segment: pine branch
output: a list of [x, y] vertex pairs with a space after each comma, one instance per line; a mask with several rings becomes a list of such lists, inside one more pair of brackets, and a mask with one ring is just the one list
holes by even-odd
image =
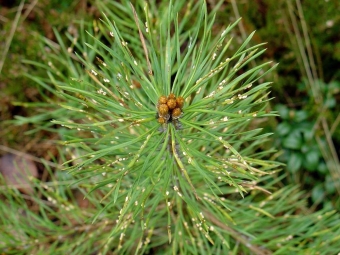
[[[43, 38], [42, 51], [46, 45], [52, 49], [46, 56], [45, 63], [26, 62], [46, 71], [47, 77], [26, 74], [40, 86], [50, 92], [53, 97], [44, 96], [54, 111], [46, 115], [19, 121], [40, 123], [42, 128], [50, 128], [51, 123], [41, 122], [49, 118], [59, 127], [54, 130], [61, 136], [60, 145], [67, 148], [61, 155], [66, 171], [50, 173], [56, 185], [50, 186], [38, 181], [34, 184], [37, 192], [33, 197], [40, 216], [25, 204], [26, 200], [13, 190], [1, 194], [6, 198], [0, 201], [0, 207], [4, 212], [8, 205], [16, 212], [22, 205], [31, 220], [29, 224], [25, 215], [7, 217], [0, 213], [3, 239], [0, 246], [6, 252], [38, 253], [47, 249], [51, 254], [70, 252], [77, 254], [137, 254], [162, 252], [176, 254], [227, 254], [231, 252], [239, 254], [282, 254], [320, 250], [331, 253], [339, 248], [339, 217], [333, 212], [321, 211], [317, 214], [308, 214], [303, 194], [295, 187], [279, 187], [280, 178], [275, 175], [281, 165], [271, 159], [274, 149], [266, 150], [262, 143], [270, 137], [256, 126], [256, 120], [270, 118], [277, 113], [267, 111], [270, 82], [265, 81], [265, 75], [277, 66], [269, 62], [253, 66], [249, 64], [264, 53], [263, 44], [251, 45], [253, 33], [240, 45], [232, 41], [232, 30], [240, 20], [236, 21], [218, 34], [213, 32], [214, 12], [209, 12], [204, 1], [180, 1], [156, 3], [152, 1], [141, 10], [142, 5], [131, 6], [126, 0], [121, 3], [113, 1], [97, 5], [103, 12], [103, 19], [98, 25], [92, 26], [76, 40], [69, 35], [75, 53], [68, 50], [62, 36], [57, 33], [58, 47]], [[85, 196], [90, 205], [82, 209], [74, 197], [76, 190]], [[21, 230], [20, 234], [9, 231], [12, 226]], [[65, 178], [74, 185], [62, 185]]]

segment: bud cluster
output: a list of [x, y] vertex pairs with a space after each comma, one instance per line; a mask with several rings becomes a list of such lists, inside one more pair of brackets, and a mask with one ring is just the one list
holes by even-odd
[[178, 119], [182, 116], [183, 112], [182, 110], [184, 103], [184, 98], [180, 96], [176, 98], [176, 96], [172, 93], [170, 93], [168, 97], [167, 97], [163, 95], [159, 98], [157, 106], [158, 114], [157, 118], [159, 123], [162, 124], [168, 123]]

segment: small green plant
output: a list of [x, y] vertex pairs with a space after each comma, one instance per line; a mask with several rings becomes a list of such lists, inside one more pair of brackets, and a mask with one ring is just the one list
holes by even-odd
[[[304, 108], [300, 110], [289, 109], [286, 105], [277, 105], [276, 109], [283, 121], [277, 126], [276, 131], [278, 139], [276, 139], [277, 147], [283, 147], [283, 154], [279, 157], [279, 161], [287, 163], [286, 169], [290, 172], [293, 181], [302, 184], [306, 190], [311, 190], [312, 203], [319, 204], [331, 208], [337, 208], [339, 201], [336, 199], [329, 199], [337, 196], [337, 185], [332, 177], [332, 173], [328, 169], [325, 154], [320, 148], [325, 147], [326, 143], [325, 137], [319, 137], [321, 132], [318, 128], [315, 117], [319, 114], [324, 114], [333, 123], [337, 117], [337, 112], [336, 96], [339, 92], [339, 82], [333, 82], [329, 84], [325, 84], [318, 80], [320, 87], [320, 94], [323, 101], [321, 106], [315, 104], [310, 100], [313, 96], [310, 90], [307, 89], [305, 83], [301, 83], [299, 86], [300, 93], [307, 93], [308, 96], [301, 102]], [[331, 134], [335, 132], [334, 128], [331, 128]]]
[[[317, 214], [308, 214], [302, 194], [295, 186], [280, 187], [280, 179], [275, 174], [280, 165], [272, 159], [274, 150], [266, 150], [263, 145], [271, 134], [262, 134], [256, 123], [257, 118], [267, 118], [276, 114], [267, 110], [269, 82], [264, 81], [265, 75], [276, 66], [268, 62], [254, 66], [248, 64], [264, 52], [263, 44], [251, 46], [252, 33], [241, 45], [232, 42], [232, 31], [239, 19], [217, 34], [213, 33], [214, 15], [219, 6], [209, 12], [204, 1], [177, 1], [166, 3], [133, 6], [125, 2], [121, 4], [113, 1], [104, 5], [97, 4], [104, 14], [103, 19], [93, 26], [87, 25], [88, 34], [81, 32], [80, 38], [67, 35], [71, 42], [68, 48], [57, 31], [58, 47], [45, 39], [43, 47], [47, 45], [52, 53], [45, 53], [43, 63], [25, 62], [47, 70], [48, 78], [25, 74], [43, 88], [42, 93], [47, 102], [44, 106], [54, 110], [31, 118], [18, 118], [17, 123], [31, 122], [40, 124], [40, 128], [57, 131], [60, 136], [60, 144], [68, 148], [60, 154], [65, 167], [73, 176], [57, 170], [52, 181], [63, 180], [61, 185], [51, 186], [36, 184], [37, 190], [45, 196], [35, 199], [43, 219], [32, 221], [33, 230], [25, 225], [25, 217], [5, 219], [4, 241], [0, 243], [7, 253], [16, 250], [10, 240], [13, 234], [7, 229], [16, 220], [23, 230], [15, 245], [22, 252], [46, 252], [46, 246], [53, 253], [90, 254], [231, 254], [287, 254], [301, 251], [305, 254], [317, 250], [338, 251], [339, 222], [333, 212], [321, 211]], [[74, 204], [74, 190], [78, 190], [93, 205], [85, 210]], [[5, 196], [14, 208], [18, 208], [13, 191]], [[34, 229], [44, 229], [44, 236]], [[52, 203], [50, 208], [43, 198]], [[35, 217], [34, 213], [28, 212], [29, 217]], [[1, 209], [6, 205], [0, 201]], [[53, 118], [51, 122], [41, 121]]]
[[283, 120], [277, 127], [276, 133], [279, 137], [278, 141], [286, 151], [282, 156], [282, 161], [286, 162], [288, 171], [295, 174], [300, 168], [305, 168], [310, 171], [315, 171], [318, 169], [322, 172], [324, 168], [323, 163], [320, 161], [321, 157], [321, 153], [318, 148], [315, 141], [314, 136], [313, 123], [307, 120], [309, 116], [305, 110], [293, 110], [283, 105], [277, 105], [276, 108]]
[[254, 148], [269, 134], [260, 134], [260, 129], [246, 130], [252, 119], [273, 115], [266, 112], [267, 91], [270, 82], [261, 83], [257, 81], [272, 69], [261, 71], [269, 66], [270, 62], [245, 70], [248, 63], [263, 53], [259, 45], [248, 47], [251, 36], [232, 54], [228, 51], [231, 43], [230, 32], [237, 22], [228, 27], [217, 37], [211, 34], [213, 19], [209, 19], [205, 5], [194, 5], [198, 15], [195, 21], [198, 25], [188, 30], [183, 30], [195, 11], [188, 13], [180, 24], [171, 4], [162, 22], [155, 24], [147, 6], [145, 6], [145, 21], [141, 22], [135, 11], [136, 28], [133, 35], [121, 32], [116, 24], [106, 15], [100, 28], [109, 45], [104, 44], [98, 36], [92, 38], [97, 47], [87, 44], [96, 54], [97, 63], [81, 58], [92, 80], [87, 82], [76, 77], [70, 85], [56, 86], [65, 100], [64, 107], [77, 113], [77, 118], [73, 120], [52, 122], [74, 130], [82, 130], [84, 137], [79, 137], [79, 131], [68, 137], [66, 143], [77, 150], [77, 164], [72, 160], [68, 161], [70, 172], [88, 178], [98, 178], [90, 193], [100, 188], [105, 194], [101, 201], [107, 201], [103, 209], [99, 211], [95, 219], [105, 211], [115, 209], [116, 226], [110, 231], [104, 250], [107, 251], [115, 247], [125, 253], [131, 249], [124, 237], [136, 232], [137, 250], [148, 250], [149, 235], [158, 229], [168, 233], [168, 238], [162, 241], [175, 244], [174, 250], [180, 249], [183, 235], [195, 242], [193, 236], [205, 238], [213, 245], [218, 237], [221, 243], [225, 242], [221, 232], [210, 221], [225, 215], [225, 220], [232, 222], [232, 218], [221, 208], [229, 208], [223, 195], [236, 192], [243, 194], [249, 190], [249, 185], [263, 175], [277, 168], [277, 163], [260, 159], [271, 152], [255, 153]]

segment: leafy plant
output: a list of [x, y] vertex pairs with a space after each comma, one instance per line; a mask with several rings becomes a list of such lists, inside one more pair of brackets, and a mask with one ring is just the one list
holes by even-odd
[[[254, 66], [248, 64], [263, 53], [262, 44], [250, 46], [253, 33], [240, 45], [233, 43], [231, 33], [238, 20], [217, 34], [213, 34], [214, 15], [219, 6], [209, 12], [203, 1], [178, 1], [156, 5], [153, 1], [144, 6], [113, 2], [97, 5], [104, 13], [103, 20], [93, 25], [81, 23], [79, 38], [66, 34], [70, 41], [68, 47], [56, 30], [59, 47], [44, 38], [43, 47], [49, 46], [42, 63], [25, 61], [39, 68], [45, 69], [48, 77], [25, 74], [42, 87], [41, 93], [47, 102], [40, 105], [53, 111], [29, 118], [18, 117], [17, 123], [34, 122], [38, 128], [59, 132], [62, 145], [67, 145], [67, 150], [60, 153], [61, 160], [72, 176], [58, 170], [51, 174], [53, 183], [60, 181], [60, 185], [45, 185], [37, 181], [34, 201], [39, 209], [40, 218], [25, 205], [26, 215], [1, 219], [4, 239], [0, 244], [7, 252], [46, 252], [46, 246], [51, 253], [154, 254], [262, 254], [298, 252], [307, 253], [317, 250], [333, 253], [338, 250], [339, 222], [334, 212], [321, 211], [316, 214], [308, 214], [302, 194], [295, 186], [280, 187], [280, 179], [274, 173], [280, 168], [273, 155], [274, 149], [266, 150], [263, 144], [267, 141], [269, 134], [262, 134], [255, 121], [275, 115], [267, 109], [269, 82], [264, 81], [265, 75], [276, 66], [268, 62]], [[14, 191], [5, 195], [5, 199], [15, 211], [25, 200]], [[90, 204], [85, 210], [75, 204], [75, 191], [85, 195]], [[21, 230], [20, 234], [10, 232], [11, 224]], [[1, 200], [0, 205], [3, 211], [7, 204]], [[88, 33], [82, 33], [86, 25]], [[27, 217], [33, 220], [27, 225]]]
[[331, 174], [328, 170], [321, 148], [325, 146], [326, 142], [324, 137], [319, 138], [319, 143], [324, 146], [318, 146], [317, 137], [320, 132], [317, 128], [315, 116], [320, 110], [327, 114], [327, 118], [334, 122], [336, 117], [335, 111], [336, 105], [336, 96], [339, 90], [339, 83], [333, 82], [327, 85], [319, 81], [321, 90], [321, 97], [324, 99], [322, 107], [317, 107], [317, 113], [313, 113], [315, 107], [314, 102], [311, 102], [312, 94], [306, 87], [305, 83], [300, 84], [299, 89], [301, 93], [305, 93], [309, 91], [303, 101], [304, 109], [300, 110], [289, 109], [286, 105], [277, 105], [276, 109], [283, 121], [277, 126], [276, 131], [277, 136], [276, 143], [278, 147], [282, 147], [284, 151], [279, 160], [283, 162], [287, 163], [287, 169], [292, 175], [294, 182], [304, 185], [306, 190], [311, 189], [312, 199], [314, 204], [324, 203], [325, 207], [336, 208], [339, 202], [335, 199], [324, 199], [327, 197], [336, 197], [337, 192], [335, 183], [333, 182]]

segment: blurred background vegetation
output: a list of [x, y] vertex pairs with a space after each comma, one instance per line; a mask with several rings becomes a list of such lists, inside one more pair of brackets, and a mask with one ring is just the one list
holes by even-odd
[[[268, 49], [264, 56], [264, 60], [271, 60], [281, 64], [266, 79], [274, 81], [271, 94], [271, 108], [279, 112], [280, 117], [260, 124], [266, 131], [274, 133], [273, 141], [277, 150], [277, 159], [287, 165], [282, 173], [285, 184], [298, 184], [308, 197], [311, 209], [315, 211], [326, 208], [340, 210], [340, 166], [339, 162], [340, 140], [340, 39], [340, 2], [335, 0], [304, 1], [296, 0], [227, 0], [220, 7], [215, 25], [216, 33], [224, 26], [242, 17], [235, 36], [236, 41], [243, 41], [253, 30], [257, 31], [253, 39], [253, 44], [267, 42]], [[37, 42], [40, 34], [53, 43], [58, 42], [53, 29], [62, 35], [66, 32], [71, 34], [80, 33], [78, 20], [84, 20], [90, 23], [98, 19], [101, 15], [95, 0], [79, 0], [75, 1], [63, 0], [34, 0], [28, 1], [0, 0], [0, 147], [0, 157], [9, 152], [24, 153], [31, 159], [42, 159], [49, 161], [62, 157], [53, 141], [57, 139], [56, 134], [29, 124], [13, 125], [12, 121], [18, 116], [34, 116], [42, 112], [38, 105], [45, 100], [32, 80], [23, 75], [42, 72], [22, 63], [26, 59], [37, 61], [45, 58]], [[37, 164], [37, 177], [42, 180], [47, 177], [43, 164]], [[207, 0], [208, 7], [212, 9], [217, 4], [217, 0]]]

